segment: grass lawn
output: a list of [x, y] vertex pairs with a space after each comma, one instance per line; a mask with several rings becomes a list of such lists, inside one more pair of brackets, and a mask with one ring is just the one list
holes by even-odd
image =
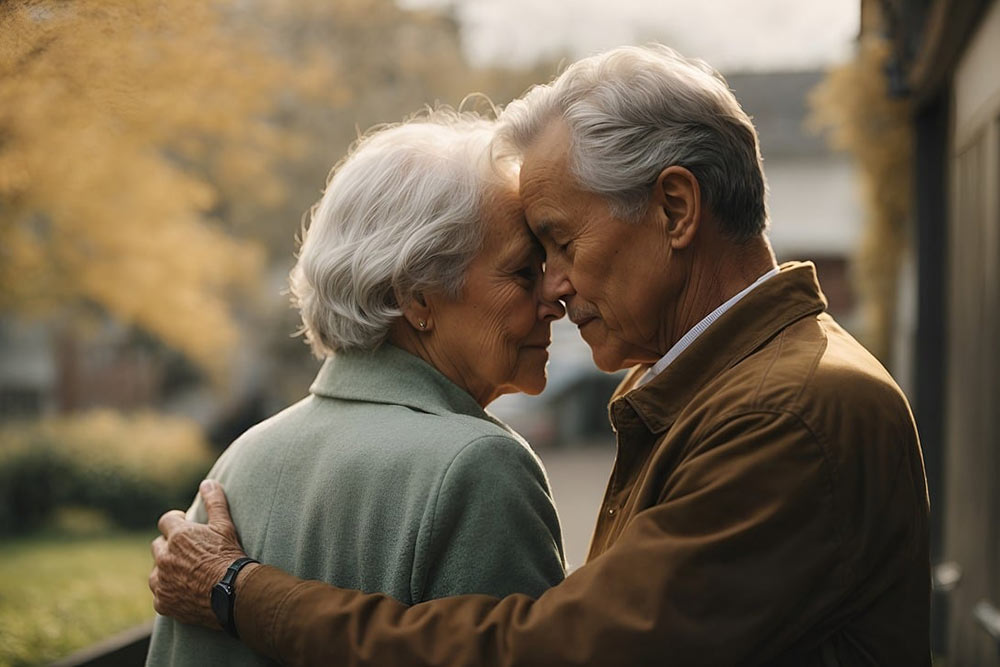
[[46, 664], [151, 618], [154, 614], [147, 580], [151, 565], [149, 545], [156, 531], [137, 533], [110, 533], [86, 536], [47, 534], [0, 541], [0, 667]]

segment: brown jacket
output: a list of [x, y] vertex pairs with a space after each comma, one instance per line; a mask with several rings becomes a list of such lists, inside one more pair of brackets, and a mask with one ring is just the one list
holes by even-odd
[[789, 264], [729, 310], [662, 373], [640, 389], [631, 388], [642, 369], [632, 371], [609, 406], [618, 437], [618, 455], [586, 564], [539, 598], [460, 596], [407, 607], [391, 599], [299, 580], [271, 568], [257, 568], [240, 585], [235, 615], [241, 636], [253, 647], [292, 665], [806, 665], [930, 665], [928, 630], [929, 582], [926, 488], [918, 439], [907, 402], [885, 369], [829, 317], [811, 264]]

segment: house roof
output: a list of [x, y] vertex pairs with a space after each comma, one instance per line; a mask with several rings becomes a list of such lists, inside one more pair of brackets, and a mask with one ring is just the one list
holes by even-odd
[[830, 153], [823, 136], [813, 132], [804, 126], [809, 113], [808, 94], [823, 80], [824, 72], [814, 71], [733, 73], [726, 75], [726, 79], [746, 112], [751, 116], [760, 136], [762, 154], [766, 161], [769, 156], [794, 157], [821, 156]]

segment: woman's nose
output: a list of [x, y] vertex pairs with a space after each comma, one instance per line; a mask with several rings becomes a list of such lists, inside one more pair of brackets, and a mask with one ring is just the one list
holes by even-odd
[[540, 297], [538, 308], [538, 319], [544, 321], [553, 321], [562, 318], [565, 314], [565, 309], [562, 303], [558, 301], [550, 301]]

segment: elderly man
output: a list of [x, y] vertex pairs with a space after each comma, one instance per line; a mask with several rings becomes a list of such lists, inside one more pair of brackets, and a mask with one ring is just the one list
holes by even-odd
[[[633, 367], [609, 405], [619, 451], [585, 566], [539, 597], [458, 596], [408, 607], [390, 598], [303, 581], [264, 565], [249, 564], [233, 586], [235, 628], [246, 644], [287, 664], [573, 665], [928, 665], [929, 576], [926, 487], [917, 435], [907, 402], [885, 369], [829, 317], [811, 264], [776, 265], [766, 236], [765, 185], [755, 130], [720, 75], [663, 47], [617, 49], [576, 63], [505, 110], [499, 146], [522, 157], [520, 185], [528, 223], [546, 249], [546, 296], [562, 300], [602, 370]], [[209, 482], [202, 489], [211, 521], [205, 526], [184, 521], [178, 512], [163, 516], [151, 584], [158, 610], [189, 622], [218, 625], [208, 606], [210, 590], [234, 560], [242, 556], [221, 490]]]

